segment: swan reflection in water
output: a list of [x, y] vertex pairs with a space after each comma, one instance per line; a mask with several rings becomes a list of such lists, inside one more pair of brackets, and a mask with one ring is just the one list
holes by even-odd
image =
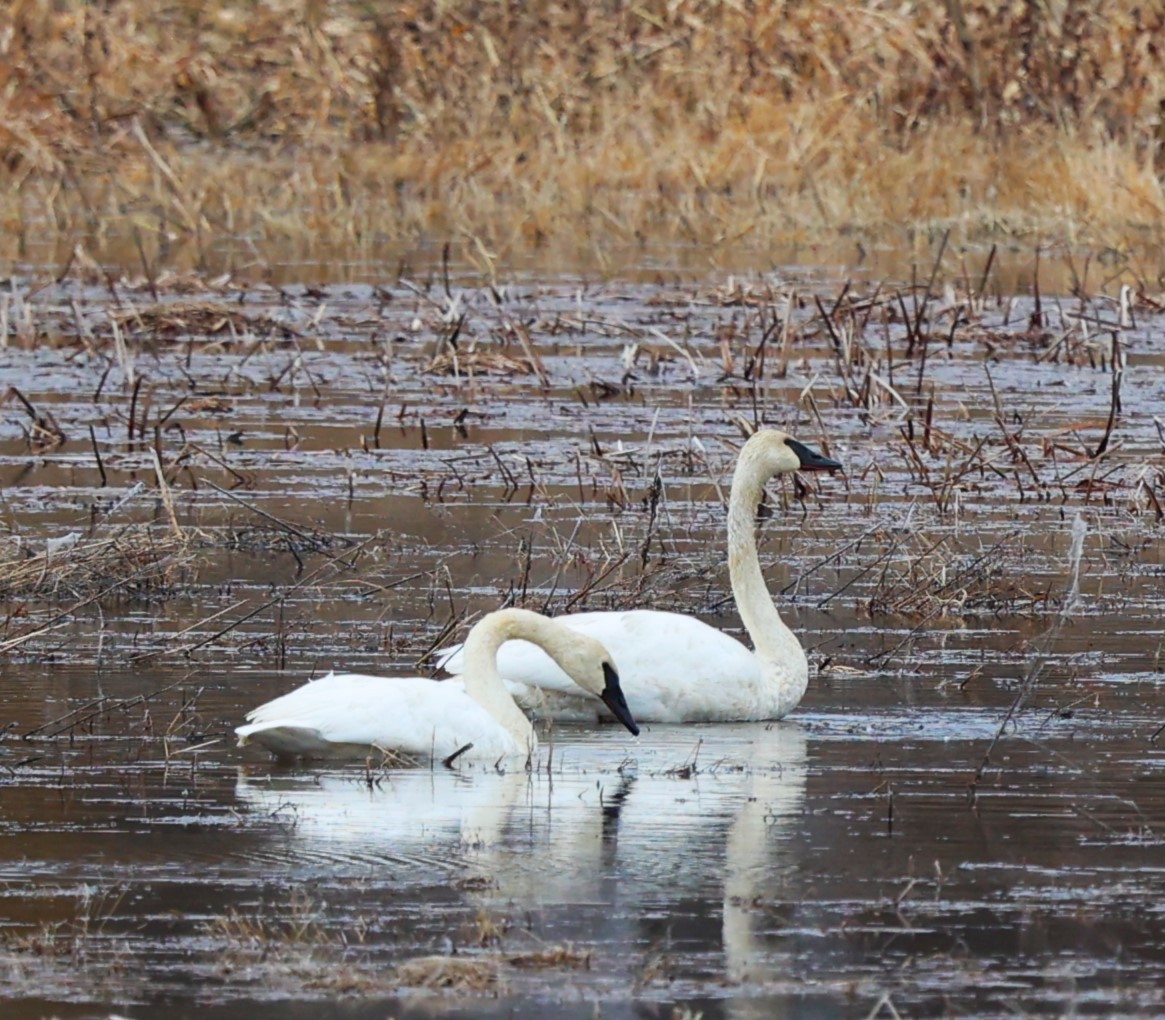
[[713, 954], [711, 965], [731, 984], [785, 979], [784, 966], [756, 934], [755, 924], [773, 922], [757, 901], [783, 900], [782, 877], [792, 866], [789, 836], [798, 830], [805, 798], [807, 745], [804, 731], [796, 723], [652, 728], [633, 757], [620, 761], [626, 747], [615, 730], [569, 732], [570, 742], [555, 745], [548, 779], [546, 747], [540, 760], [541, 771], [461, 774], [444, 769], [385, 771], [371, 787], [359, 770], [239, 775], [237, 795], [253, 816], [269, 815], [289, 823], [271, 831], [292, 878], [357, 874], [384, 878], [392, 896], [365, 890], [382, 911], [400, 910], [414, 920], [437, 890], [456, 890], [463, 904], [543, 917], [534, 930], [545, 940], [593, 947], [600, 956], [640, 963], [649, 945], [673, 928], [682, 929], [683, 953]]

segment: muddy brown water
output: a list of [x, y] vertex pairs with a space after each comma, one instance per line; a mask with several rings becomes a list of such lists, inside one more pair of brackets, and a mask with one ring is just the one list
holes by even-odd
[[[1165, 753], [1160, 750], [1163, 541], [1157, 514], [1165, 334], [1147, 311], [1118, 335], [1126, 362], [1112, 456], [1095, 462], [1073, 455], [1098, 440], [1112, 400], [1110, 330], [1077, 342], [1070, 300], [1053, 306], [1045, 340], [1027, 335], [1030, 301], [998, 302], [930, 350], [917, 399], [918, 352], [907, 358], [901, 322], [872, 325], [857, 340], [884, 380], [922, 415], [962, 445], [911, 453], [901, 404], [887, 396], [864, 405], [807, 301], [785, 374], [754, 386], [740, 376], [760, 334], [755, 303], [732, 303], [728, 287], [551, 284], [513, 288], [499, 305], [485, 290], [461, 290], [459, 359], [473, 343], [521, 362], [524, 329], [546, 376], [464, 359], [454, 376], [432, 370], [448, 298], [395, 285], [213, 291], [193, 298], [268, 316], [296, 332], [130, 336], [138, 403], [108, 336], [109, 295], [71, 283], [29, 294], [24, 305], [41, 338], [0, 349], [0, 389], [15, 386], [66, 435], [60, 447], [30, 446], [30, 415], [12, 400], [0, 407], [3, 538], [31, 556], [136, 523], [163, 537], [172, 526], [154, 477], [152, 448], [167, 465], [190, 559], [154, 589], [90, 598], [88, 589], [8, 595], [0, 692], [0, 988], [5, 1017], [184, 1016], [848, 1017], [954, 1015], [1165, 1015]], [[737, 633], [722, 559], [724, 505], [740, 417], [786, 427], [846, 463], [846, 475], [815, 479], [806, 493], [775, 485], [760, 530], [765, 573], [815, 665], [800, 709], [781, 724], [646, 727], [637, 741], [618, 729], [561, 727], [546, 739], [535, 771], [368, 770], [360, 765], [277, 767], [228, 739], [246, 709], [332, 666], [408, 673], [453, 617], [511, 600], [554, 610], [644, 604], [690, 612]], [[938, 484], [981, 439], [994, 465]], [[131, 438], [127, 418], [154, 422], [186, 397], [161, 428]], [[427, 957], [429, 989], [398, 966]], [[836, 297], [836, 284], [801, 279], [802, 293]], [[145, 309], [153, 297], [127, 286], [122, 301]], [[1108, 323], [1116, 312], [1100, 301], [1084, 311]]]

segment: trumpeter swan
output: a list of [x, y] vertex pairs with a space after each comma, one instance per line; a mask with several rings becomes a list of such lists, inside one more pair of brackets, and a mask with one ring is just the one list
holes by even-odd
[[[779, 430], [756, 432], [741, 449], [734, 472], [727, 520], [729, 576], [738, 611], [756, 651], [715, 628], [684, 614], [646, 610], [570, 614], [557, 618], [572, 629], [598, 639], [617, 657], [626, 694], [640, 722], [750, 721], [782, 718], [800, 702], [808, 683], [808, 661], [797, 638], [781, 618], [766, 587], [758, 559], [754, 529], [755, 512], [767, 482], [774, 474], [841, 469], [841, 464], [814, 451]], [[542, 701], [548, 714], [561, 717], [592, 713], [576, 698], [568, 677], [539, 649], [528, 643], [510, 642], [498, 650], [497, 667], [522, 705], [536, 709]], [[450, 649], [438, 662], [452, 674], [465, 669], [467, 644]]]
[[417, 677], [393, 678], [333, 673], [304, 685], [249, 712], [246, 725], [236, 728], [240, 746], [257, 743], [281, 758], [365, 756], [372, 749], [418, 759], [496, 761], [502, 758], [531, 755], [538, 744], [534, 728], [506, 689], [496, 667], [497, 650], [507, 641], [520, 638], [546, 651], [576, 686], [603, 700], [610, 712], [634, 734], [639, 732], [623, 694], [612, 658], [599, 641], [531, 611], [509, 608], [488, 614], [473, 627], [465, 644], [466, 671], [463, 685]]

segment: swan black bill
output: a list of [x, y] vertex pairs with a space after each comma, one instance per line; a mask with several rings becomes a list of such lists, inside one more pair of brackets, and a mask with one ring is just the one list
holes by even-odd
[[828, 458], [797, 441], [792, 439], [786, 439], [786, 445], [798, 456], [800, 470], [811, 471], [827, 471], [842, 470], [842, 465], [838, 461]]
[[631, 713], [621, 688], [619, 677], [615, 669], [609, 663], [603, 662], [603, 669], [606, 682], [605, 687], [600, 697], [618, 721], [624, 725], [633, 735], [639, 736], [640, 730]]

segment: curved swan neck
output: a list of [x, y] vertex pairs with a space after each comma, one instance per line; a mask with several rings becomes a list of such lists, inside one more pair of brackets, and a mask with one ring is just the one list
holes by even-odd
[[540, 624], [549, 622], [539, 615], [525, 610], [506, 609], [494, 612], [485, 617], [472, 628], [465, 643], [464, 685], [467, 694], [480, 704], [513, 736], [517, 743], [533, 752], [537, 745], [537, 737], [532, 725], [506, 688], [497, 668], [497, 653], [502, 644], [513, 638], [523, 638], [550, 650], [546, 645]]
[[740, 617], [751, 639], [765, 676], [783, 687], [781, 701], [788, 702], [786, 710], [791, 710], [804, 694], [808, 678], [807, 660], [797, 638], [781, 618], [770, 595], [759, 563], [755, 534], [755, 512], [762, 498], [765, 484], [773, 474], [746, 443], [739, 457], [733, 478], [728, 511], [728, 560], [731, 585]]

